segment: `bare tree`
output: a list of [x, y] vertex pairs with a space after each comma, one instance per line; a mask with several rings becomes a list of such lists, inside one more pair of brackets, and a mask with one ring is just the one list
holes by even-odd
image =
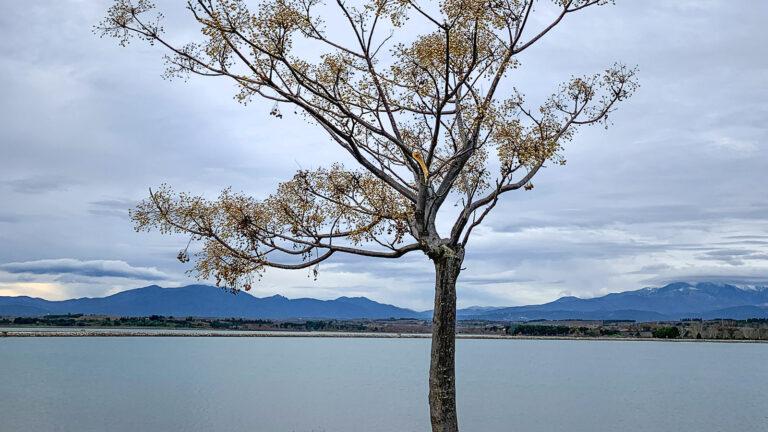
[[[201, 39], [180, 44], [165, 35], [161, 16], [149, 0], [115, 0], [96, 31], [116, 38], [125, 46], [134, 36], [167, 49], [168, 76], [202, 75], [229, 78], [238, 85], [237, 98], [244, 103], [260, 98], [273, 105], [271, 114], [282, 118], [281, 108], [290, 106], [323, 131], [360, 166], [349, 169], [338, 163], [326, 169], [302, 170], [277, 188], [275, 194], [260, 200], [225, 190], [216, 201], [176, 192], [163, 185], [131, 212], [138, 230], [156, 228], [164, 232], [183, 233], [203, 243], [194, 267], [198, 275], [233, 289], [250, 289], [252, 281], [267, 268], [312, 269], [337, 253], [392, 259], [420, 250], [434, 263], [436, 276], [429, 392], [432, 431], [458, 431], [455, 396], [455, 352], [456, 284], [471, 234], [508, 191], [533, 189], [532, 179], [546, 163], [563, 164], [561, 149], [579, 125], [606, 124], [609, 113], [636, 89], [635, 70], [616, 64], [599, 75], [570, 79], [536, 110], [527, 106], [518, 90], [501, 90], [509, 73], [519, 67], [518, 55], [533, 46], [570, 14], [608, 0], [444, 0], [438, 4], [406, 0], [336, 1], [325, 4], [320, 0], [264, 0], [250, 7], [242, 0], [190, 0], [186, 7], [201, 29]], [[536, 6], [558, 11], [543, 28], [529, 29]], [[331, 30], [322, 18], [335, 20]], [[178, 257], [189, 261], [185, 250]]]

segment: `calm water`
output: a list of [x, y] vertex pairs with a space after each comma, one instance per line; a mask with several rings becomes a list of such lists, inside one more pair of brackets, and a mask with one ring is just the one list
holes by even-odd
[[[0, 431], [131, 431], [380, 432], [429, 431], [426, 394], [429, 340], [410, 339], [236, 338], [0, 338]], [[768, 430], [768, 344], [736, 344], [510, 340], [459, 340], [457, 350], [460, 421], [464, 432], [553, 431], [583, 432], [606, 431], [744, 432]]]

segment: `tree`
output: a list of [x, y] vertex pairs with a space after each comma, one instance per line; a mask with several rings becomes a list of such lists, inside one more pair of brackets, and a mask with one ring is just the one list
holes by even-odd
[[652, 333], [654, 338], [671, 339], [675, 339], [680, 337], [680, 331], [678, 327], [674, 326], [663, 326], [654, 329]]
[[[197, 75], [231, 78], [239, 89], [236, 98], [244, 104], [258, 98], [273, 105], [271, 114], [281, 119], [281, 108], [289, 106], [327, 134], [358, 166], [351, 169], [340, 163], [326, 168], [299, 171], [268, 197], [261, 200], [226, 190], [215, 200], [173, 191], [168, 185], [155, 190], [131, 212], [138, 231], [155, 228], [167, 233], [182, 233], [203, 244], [193, 267], [200, 278], [213, 278], [224, 287], [248, 290], [266, 268], [311, 269], [338, 253], [392, 259], [420, 250], [435, 264], [435, 295], [429, 391], [432, 431], [457, 431], [454, 361], [457, 281], [471, 234], [507, 192], [533, 189], [532, 179], [545, 164], [564, 164], [561, 149], [580, 125], [606, 124], [610, 112], [636, 89], [635, 70], [617, 64], [598, 75], [570, 79], [536, 110], [528, 106], [519, 92], [507, 86], [509, 73], [520, 66], [518, 58], [570, 15], [609, 0], [550, 0], [546, 7], [558, 9], [551, 22], [542, 28], [530, 29], [536, 0], [444, 0], [438, 4], [407, 0], [337, 1], [326, 4], [319, 0], [264, 0], [251, 7], [241, 0], [190, 0], [186, 7], [201, 29], [201, 38], [181, 45], [165, 34], [161, 16], [149, 0], [115, 0], [96, 30], [103, 35], [116, 37], [124, 47], [134, 36], [167, 49], [167, 77]], [[178, 255], [181, 262], [189, 261], [186, 248]], [[334, 19], [330, 31], [323, 18]]]

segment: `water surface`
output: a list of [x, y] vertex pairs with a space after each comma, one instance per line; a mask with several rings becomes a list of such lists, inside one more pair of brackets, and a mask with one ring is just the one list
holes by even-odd
[[[257, 338], [0, 338], [0, 431], [161, 431], [354, 432], [429, 431], [426, 393], [430, 341], [415, 339]], [[768, 344], [741, 344], [522, 340], [457, 340], [459, 422], [465, 432], [523, 431], [538, 432], [650, 431], [743, 432], [768, 431]]]

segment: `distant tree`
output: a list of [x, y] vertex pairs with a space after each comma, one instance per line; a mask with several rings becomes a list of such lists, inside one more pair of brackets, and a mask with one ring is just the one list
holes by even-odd
[[618, 329], [600, 328], [599, 331], [599, 335], [602, 336], [616, 336], [620, 334], [620, 332]]
[[[156, 228], [165, 233], [183, 233], [204, 244], [194, 266], [199, 276], [235, 290], [250, 289], [252, 280], [267, 268], [310, 269], [317, 275], [317, 264], [338, 253], [392, 259], [420, 250], [434, 263], [436, 275], [429, 399], [433, 431], [458, 431], [455, 398], [455, 347], [456, 285], [470, 236], [506, 192], [533, 189], [532, 179], [546, 164], [563, 165], [562, 144], [572, 139], [577, 126], [606, 123], [610, 112], [636, 89], [635, 71], [618, 64], [597, 75], [569, 80], [538, 108], [528, 106], [521, 93], [504, 86], [511, 72], [520, 66], [519, 55], [532, 47], [569, 15], [610, 0], [445, 0], [438, 3], [397, 0], [343, 1], [324, 3], [319, 0], [263, 0], [250, 7], [242, 0], [190, 0], [186, 7], [202, 31], [198, 40], [180, 41], [189, 35], [166, 36], [161, 16], [149, 0], [115, 0], [97, 29], [101, 34], [116, 37], [123, 46], [134, 36], [167, 49], [168, 77], [195, 75], [225, 77], [238, 85], [237, 99], [244, 103], [260, 98], [272, 104], [271, 114], [280, 119], [288, 106], [319, 128], [359, 165], [351, 170], [340, 163], [324, 168], [300, 171], [263, 200], [225, 190], [216, 201], [174, 191], [163, 185], [131, 212], [138, 230]], [[535, 5], [544, 3], [558, 9], [550, 22], [533, 30]], [[333, 31], [327, 31], [323, 18], [334, 18]], [[177, 257], [184, 262], [190, 260], [185, 249]]]
[[229, 321], [213, 320], [210, 324], [212, 328], [217, 329], [227, 328], [231, 328], [236, 326], [235, 324]]
[[672, 326], [666, 326], [662, 327], [655, 328], [652, 332], [654, 338], [674, 339], [680, 337], [680, 331], [678, 327]]
[[511, 335], [536, 336], [561, 336], [568, 335], [571, 330], [569, 326], [555, 325], [545, 325], [520, 324], [511, 328]]

